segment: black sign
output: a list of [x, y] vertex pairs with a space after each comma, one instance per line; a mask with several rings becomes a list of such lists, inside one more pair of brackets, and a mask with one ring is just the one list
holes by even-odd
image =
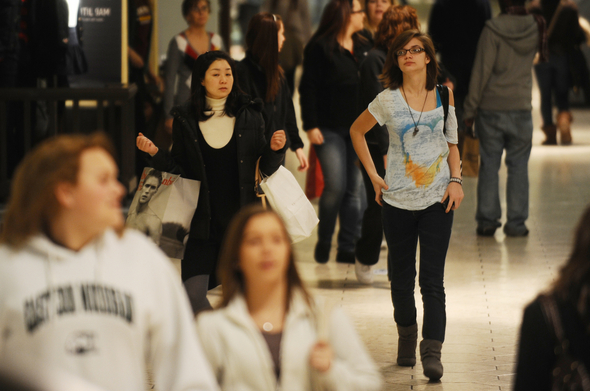
[[121, 67], [122, 61], [121, 57], [122, 33], [122, 5], [121, 0], [80, 0], [79, 17], [82, 28], [82, 47], [88, 63], [88, 71], [84, 74], [73, 77], [71, 83], [77, 86], [94, 87], [101, 87], [121, 84]]

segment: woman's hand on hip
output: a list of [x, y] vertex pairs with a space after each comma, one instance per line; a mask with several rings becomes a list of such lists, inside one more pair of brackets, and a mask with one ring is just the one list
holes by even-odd
[[311, 144], [320, 145], [324, 143], [324, 140], [323, 135], [319, 128], [313, 128], [309, 130], [308, 129], [307, 134], [308, 138]]
[[463, 188], [462, 190], [462, 185], [456, 182], [450, 182], [441, 201], [443, 204], [448, 197], [448, 203], [447, 207], [445, 211], [447, 214], [450, 210], [454, 210], [458, 209], [464, 197]]
[[333, 351], [329, 343], [325, 341], [319, 340], [313, 347], [310, 354], [310, 363], [311, 367], [321, 373], [327, 372], [331, 367], [331, 363], [333, 359]]
[[159, 149], [155, 146], [151, 140], [146, 137], [141, 133], [140, 132], [136, 139], [136, 145], [138, 149], [149, 154], [153, 156], [157, 153]]
[[274, 132], [271, 138], [270, 142], [270, 146], [273, 151], [277, 151], [281, 149], [285, 146], [286, 142], [286, 135], [284, 131], [285, 130], [279, 130]]
[[298, 166], [298, 171], [302, 172], [307, 170], [309, 167], [309, 163], [308, 159], [303, 150], [303, 148], [298, 148], [295, 152], [297, 158], [300, 164], [299, 168]]
[[388, 187], [384, 179], [377, 174], [376, 174], [370, 178], [372, 183], [374, 187], [375, 195], [376, 193], [375, 201], [381, 206], [383, 206], [383, 189], [388, 190]]

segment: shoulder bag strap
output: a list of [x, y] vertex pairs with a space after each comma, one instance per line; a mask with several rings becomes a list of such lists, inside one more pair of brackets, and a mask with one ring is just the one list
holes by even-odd
[[446, 124], [448, 115], [449, 103], [449, 94], [448, 87], [438, 84], [437, 85], [436, 87], [439, 94], [443, 108], [444, 113], [443, 134], [446, 134]]
[[554, 332], [560, 346], [563, 346], [564, 338], [564, 334], [560, 318], [557, 307], [555, 301], [552, 297], [543, 295], [544, 296], [540, 296], [540, 300], [542, 309], [549, 326]]

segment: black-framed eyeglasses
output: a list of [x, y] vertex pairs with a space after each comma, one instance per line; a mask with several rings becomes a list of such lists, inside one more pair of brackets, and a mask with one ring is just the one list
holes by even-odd
[[351, 11], [351, 14], [363, 13], [366, 11], [363, 9], [362, 9], [355, 11]]
[[417, 48], [412, 48], [408, 50], [402, 49], [396, 52], [396, 54], [398, 57], [405, 56], [407, 52], [410, 52], [412, 54], [418, 54], [425, 51], [425, 49], [424, 48], [416, 47]]

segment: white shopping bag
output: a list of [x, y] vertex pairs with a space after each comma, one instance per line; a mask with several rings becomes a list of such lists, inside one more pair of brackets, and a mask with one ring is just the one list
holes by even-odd
[[296, 243], [309, 237], [319, 220], [312, 205], [294, 177], [291, 172], [281, 165], [278, 170], [272, 175], [263, 179], [260, 186], [264, 193], [273, 210], [279, 214], [285, 222], [287, 229], [291, 237], [292, 243]]
[[157, 171], [152, 168], [145, 168], [142, 175], [137, 191], [130, 206], [126, 222], [127, 226], [138, 230], [146, 234], [171, 258], [183, 258], [191, 222], [197, 206], [201, 182], [184, 178], [170, 173]]

